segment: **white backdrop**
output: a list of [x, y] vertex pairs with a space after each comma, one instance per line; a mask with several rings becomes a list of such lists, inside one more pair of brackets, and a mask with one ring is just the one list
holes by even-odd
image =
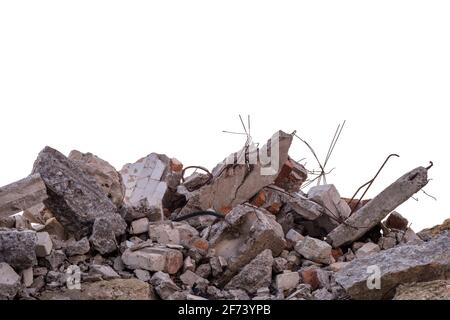
[[[347, 124], [329, 164], [335, 170], [327, 179], [339, 189], [342, 196], [350, 197], [357, 187], [371, 178], [389, 153], [399, 153], [401, 158], [391, 160], [368, 194], [373, 196], [404, 173], [431, 160], [435, 162], [426, 191], [436, 197], [438, 202], [419, 192], [418, 201], [410, 200], [398, 210], [411, 221], [415, 231], [440, 223], [450, 216], [447, 201], [450, 158], [447, 143], [450, 130], [447, 113], [450, 101], [450, 3], [445, 1], [113, 1], [0, 1], [0, 88], [1, 134], [0, 186], [29, 175], [35, 156], [47, 144], [67, 154], [72, 149], [93, 152], [118, 168], [152, 152], [165, 153], [180, 160], [186, 165], [203, 165], [210, 168], [244, 144], [243, 136], [223, 134], [222, 130], [241, 131], [238, 114], [251, 115], [253, 139], [263, 143], [278, 129], [290, 132], [296, 129], [324, 157], [337, 124], [346, 118]], [[308, 166], [315, 163], [300, 141], [294, 141], [291, 154], [295, 159], [308, 158]]]

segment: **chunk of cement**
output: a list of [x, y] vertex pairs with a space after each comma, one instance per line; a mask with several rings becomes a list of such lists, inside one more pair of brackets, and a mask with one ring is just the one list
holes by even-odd
[[428, 183], [427, 174], [427, 169], [423, 167], [419, 167], [402, 176], [379, 194], [364, 206], [353, 214], [342, 224], [330, 232], [327, 236], [327, 240], [334, 247], [339, 247], [343, 245], [348, 244], [358, 239], [384, 219], [387, 215], [421, 189]]

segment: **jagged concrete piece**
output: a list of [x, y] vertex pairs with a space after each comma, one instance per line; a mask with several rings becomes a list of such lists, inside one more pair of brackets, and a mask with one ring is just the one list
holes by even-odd
[[90, 234], [95, 220], [100, 217], [104, 217], [115, 222], [114, 231], [117, 236], [124, 233], [126, 228], [126, 223], [117, 212], [117, 208], [106, 195], [97, 183], [94, 178], [87, 174], [78, 166], [76, 162], [72, 161], [56, 150], [46, 146], [40, 153], [34, 164], [33, 173], [39, 173], [47, 186], [48, 199], [43, 202], [51, 211], [69, 234], [73, 234], [78, 239]]
[[424, 187], [428, 183], [427, 174], [427, 169], [423, 167], [419, 167], [402, 176], [370, 201], [363, 207], [350, 216], [345, 222], [330, 232], [327, 236], [327, 241], [335, 248], [349, 243], [358, 239], [384, 219], [390, 213], [407, 200], [414, 194]]
[[163, 208], [170, 208], [172, 199], [176, 193], [176, 189], [180, 182], [181, 177], [182, 165], [178, 160], [169, 158], [165, 155], [153, 153], [141, 159], [134, 163], [125, 165], [120, 172], [125, 186], [125, 196], [124, 201], [125, 205], [129, 207], [131, 211], [135, 211], [129, 219], [134, 219], [147, 217], [152, 221], [158, 221], [163, 219]]
[[278, 256], [286, 246], [286, 243], [281, 225], [278, 224], [271, 214], [263, 209], [258, 208], [248, 205], [239, 205], [226, 215], [226, 218], [220, 222], [212, 226], [209, 240], [210, 244], [210, 248], [214, 250], [216, 256], [221, 256], [227, 260], [228, 267], [219, 280], [219, 285], [225, 285], [238, 272], [248, 263], [260, 253], [269, 248], [272, 252], [273, 256]]
[[257, 256], [238, 273], [225, 287], [225, 289], [241, 289], [246, 291], [249, 293], [256, 293], [257, 290], [262, 287], [267, 287], [271, 284], [272, 276], [272, 272], [273, 258], [271, 250], [267, 249], [262, 252]]
[[[398, 285], [407, 283], [429, 281], [441, 279], [448, 279], [450, 275], [450, 232], [448, 231], [441, 235], [434, 237], [429, 241], [420, 245], [405, 245], [386, 250], [370, 256], [353, 260], [344, 266], [335, 276], [336, 282], [342, 286], [353, 299], [388, 299], [392, 298]], [[380, 277], [379, 289], [376, 288], [376, 278]]]
[[450, 300], [450, 279], [448, 280], [437, 280], [428, 282], [412, 283], [399, 286], [396, 291], [396, 295], [394, 296], [393, 300]]
[[68, 158], [78, 164], [80, 168], [84, 170], [88, 174], [95, 178], [97, 183], [112, 202], [117, 206], [122, 205], [125, 191], [121, 176], [111, 164], [104, 160], [90, 153], [83, 153], [74, 149], [69, 155]]
[[327, 214], [332, 216], [335, 220], [339, 220], [341, 218], [345, 219], [349, 217], [351, 210], [349, 206], [346, 201], [342, 200], [336, 188], [333, 184], [329, 184], [325, 185], [321, 185], [312, 187], [308, 192], [308, 199], [309, 199], [321, 205], [327, 209], [326, 212]]
[[5, 262], [16, 269], [21, 270], [31, 267], [37, 263], [37, 259], [35, 251], [37, 240], [37, 234], [33, 231], [0, 230], [0, 262]]
[[[262, 149], [262, 153], [259, 154], [255, 149], [248, 155], [250, 166], [246, 165], [244, 160], [246, 152], [245, 148], [231, 155], [216, 167], [213, 171], [214, 180], [211, 183], [199, 189], [199, 206], [202, 210], [213, 209], [217, 211], [226, 213], [234, 207], [247, 201], [254, 196], [263, 188], [274, 183], [288, 157], [288, 152], [292, 142], [293, 136], [278, 130]], [[270, 162], [265, 158], [270, 151]], [[235, 165], [230, 163], [235, 161]]]
[[13, 299], [16, 295], [19, 290], [21, 285], [20, 280], [20, 276], [15, 272], [13, 268], [6, 263], [0, 261], [0, 300], [7, 299]]
[[0, 188], [0, 217], [9, 216], [29, 208], [44, 201], [47, 197], [47, 191], [44, 182], [39, 174], [33, 174], [21, 180]]
[[180, 251], [173, 249], [162, 247], [146, 247], [135, 251], [128, 249], [122, 254], [122, 259], [125, 265], [130, 269], [142, 269], [150, 271], [163, 271], [174, 275], [183, 265], [183, 255]]

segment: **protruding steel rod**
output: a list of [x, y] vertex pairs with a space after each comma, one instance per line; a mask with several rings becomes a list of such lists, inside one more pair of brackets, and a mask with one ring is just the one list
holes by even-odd
[[385, 160], [382, 165], [379, 169], [376, 174], [372, 179], [361, 186], [359, 187], [351, 199], [349, 203], [350, 205], [358, 193], [363, 187], [367, 186], [366, 190], [364, 192], [360, 198], [357, 202], [352, 208], [351, 213], [353, 213], [363, 199], [365, 195], [370, 188], [373, 183], [380, 173], [385, 166], [388, 161], [391, 157], [401, 157], [397, 154], [390, 154]]

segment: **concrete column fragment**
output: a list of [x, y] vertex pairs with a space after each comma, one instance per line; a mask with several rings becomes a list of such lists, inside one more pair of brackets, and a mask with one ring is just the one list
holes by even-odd
[[73, 234], [77, 239], [87, 236], [91, 233], [94, 222], [97, 218], [104, 217], [108, 220], [114, 221], [113, 229], [116, 236], [125, 233], [126, 224], [118, 213], [116, 207], [99, 186], [94, 178], [86, 173], [78, 166], [76, 162], [72, 161], [56, 150], [46, 146], [40, 153], [34, 164], [33, 173], [39, 173], [47, 186], [48, 199], [44, 201], [45, 206], [50, 209], [53, 214], [69, 234]]
[[338, 247], [352, 242], [358, 239], [384, 219], [390, 213], [407, 200], [414, 194], [424, 187], [428, 183], [427, 174], [427, 169], [423, 167], [419, 167], [402, 176], [360, 209], [354, 213], [342, 224], [330, 232], [327, 236], [327, 241], [334, 247]]
[[0, 217], [9, 216], [29, 208], [44, 201], [47, 197], [46, 187], [43, 180], [39, 174], [35, 174], [1, 188], [0, 189]]

